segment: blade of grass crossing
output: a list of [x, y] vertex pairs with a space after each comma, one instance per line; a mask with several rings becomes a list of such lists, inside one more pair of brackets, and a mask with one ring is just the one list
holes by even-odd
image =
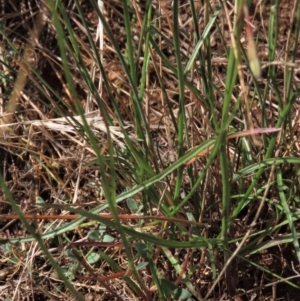
[[291, 232], [293, 239], [293, 241], [296, 252], [299, 261], [300, 263], [300, 249], [299, 242], [297, 236], [297, 232], [294, 224], [292, 219], [292, 215], [284, 192], [284, 184], [283, 182], [281, 170], [277, 164], [276, 169], [277, 185], [280, 198], [282, 206], [286, 216]]
[[167, 300], [165, 297], [164, 290], [162, 286], [161, 281], [162, 276], [160, 274], [154, 261], [153, 260], [153, 253], [155, 252], [152, 245], [148, 243], [147, 246], [147, 259], [149, 264], [149, 268], [154, 284], [156, 285], [157, 291], [160, 297], [160, 300]]
[[[147, 71], [149, 66], [150, 58], [149, 43], [149, 39], [150, 31], [145, 28], [150, 28], [151, 24], [152, 10], [152, 5], [148, 5], [148, 10], [145, 15], [143, 23], [142, 33], [140, 37], [140, 41], [138, 49], [138, 57], [140, 57], [140, 53], [142, 48], [144, 48], [144, 56], [142, 69], [140, 83], [139, 91], [139, 95], [140, 99], [142, 99], [144, 95], [146, 85]], [[144, 35], [146, 37], [143, 39]]]
[[132, 83], [134, 87], [137, 87], [137, 83], [136, 66], [134, 56], [134, 51], [132, 43], [133, 40], [131, 32], [132, 29], [131, 22], [128, 9], [129, 2], [126, 0], [122, 0], [123, 6], [122, 4], [123, 10], [123, 12], [126, 35], [126, 45], [127, 49], [126, 57], [127, 55], [130, 70], [131, 80], [132, 78]]
[[[132, 29], [131, 22], [128, 9], [129, 2], [126, 0], [122, 0], [123, 6], [123, 12], [126, 35], [126, 55], [129, 66], [130, 75], [132, 80], [132, 84], [136, 91], [137, 92], [138, 82], [137, 84], [136, 62], [134, 56], [134, 51], [132, 43], [133, 39], [131, 31]], [[135, 119], [135, 124], [137, 128], [137, 136], [142, 139], [144, 138], [143, 128], [143, 124], [147, 124], [142, 117], [143, 113], [141, 109], [142, 103], [140, 97], [138, 97], [138, 93], [131, 93], [131, 96], [134, 113]]]
[[170, 262], [170, 264], [174, 267], [177, 272], [178, 275], [181, 275], [183, 281], [191, 293], [196, 297], [198, 298], [196, 299], [200, 301], [204, 300], [202, 298], [193, 286], [193, 285], [188, 278], [186, 274], [187, 273], [182, 273], [182, 266], [178, 261], [172, 254], [169, 249], [165, 248], [167, 247], [162, 247], [162, 250]]
[[[173, 74], [177, 76], [177, 70], [168, 59], [161, 50], [157, 44], [154, 40], [150, 34], [150, 39], [149, 39], [152, 46], [157, 53], [162, 59], [162, 60], [173, 73]], [[195, 94], [201, 101], [203, 104], [207, 105], [206, 99], [199, 91], [194, 85], [194, 84], [189, 82], [186, 78], [184, 78], [184, 82], [191, 92]], [[156, 29], [152, 27], [152, 29], [156, 31], [157, 33]]]
[[[260, 166], [255, 175], [253, 177], [252, 182], [245, 193], [244, 196], [234, 209], [233, 213], [231, 217], [231, 221], [233, 221], [239, 213], [244, 204], [248, 199], [251, 194], [253, 189], [256, 187], [259, 180], [264, 171], [265, 166], [261, 165]], [[300, 87], [296, 91], [291, 99], [283, 109], [280, 113], [278, 120], [275, 126], [275, 127], [280, 128], [281, 128], [284, 122], [287, 115], [288, 115], [292, 108], [293, 104], [295, 101], [297, 97], [298, 93], [300, 93]], [[270, 159], [273, 152], [276, 144], [277, 136], [275, 135], [270, 138], [267, 150], [263, 162], [267, 162]], [[289, 158], [285, 158], [286, 161]], [[276, 159], [277, 163], [278, 159]], [[273, 162], [272, 159], [271, 162]]]
[[[150, 153], [154, 153], [152, 141], [150, 137], [149, 126], [147, 122], [141, 107], [140, 99], [140, 95], [138, 95], [137, 82], [136, 84], [135, 76], [132, 80], [131, 72], [135, 74], [136, 72], [136, 68], [132, 69], [135, 64], [131, 63], [130, 62], [134, 62], [134, 58], [132, 54], [129, 58], [130, 67], [130, 73], [127, 67], [125, 60], [118, 47], [118, 43], [116, 42], [112, 33], [105, 19], [102, 14], [98, 9], [98, 7], [94, 4], [95, 8], [111, 42], [115, 48], [116, 52], [118, 55], [123, 68], [127, 75], [128, 79], [131, 84], [132, 91], [131, 96], [132, 104], [134, 109], [135, 121], [135, 126], [138, 130], [138, 137], [140, 137], [142, 142], [144, 146], [144, 151], [140, 151], [134, 146], [125, 132], [124, 133], [127, 144], [131, 151], [130, 155], [133, 155], [135, 165], [137, 174], [136, 178], [140, 179], [140, 183], [144, 181], [145, 171], [148, 173], [147, 177], [155, 174], [151, 167], [147, 165], [149, 153], [151, 149]], [[118, 107], [113, 100], [114, 105], [116, 114], [119, 116], [119, 120], [122, 119], [118, 112]], [[127, 33], [127, 38], [131, 37], [130, 28], [128, 28]], [[125, 16], [128, 12], [127, 5], [124, 9]], [[105, 78], [105, 74], [103, 69], [103, 78]], [[144, 136], [143, 130], [145, 130], [146, 136]], [[146, 197], [142, 199], [146, 202]], [[130, 27], [130, 23], [129, 21], [128, 27]], [[105, 79], [105, 83], [109, 82]], [[131, 40], [127, 43], [132, 43]], [[125, 19], [128, 20], [129, 16]], [[145, 210], [147, 209], [145, 205]]]
[[[140, 286], [147, 290], [144, 284], [141, 280], [134, 266], [133, 261], [127, 239], [120, 222], [116, 208], [116, 185], [115, 180], [114, 157], [113, 144], [111, 139], [109, 126], [106, 124], [108, 142], [110, 158], [109, 164], [110, 166], [110, 179], [107, 179], [104, 162], [102, 158], [97, 151], [98, 147], [95, 139], [84, 117], [83, 111], [75, 93], [75, 88], [71, 76], [69, 68], [65, 68], [65, 74], [72, 93], [73, 91], [76, 106], [82, 117], [85, 129], [97, 155], [97, 161], [100, 171], [102, 183], [101, 184], [109, 207], [111, 212], [114, 217], [116, 224], [115, 223], [116, 228], [120, 234], [122, 239], [127, 256], [129, 264], [129, 268], [133, 273], [136, 279]], [[57, 15], [53, 11], [53, 17], [57, 30], [61, 32], [61, 36], [63, 36], [62, 28], [58, 21]], [[77, 55], [80, 60], [80, 54], [79, 49], [75, 40], [73, 40], [73, 44], [77, 50]], [[70, 36], [74, 38], [74, 36], [69, 22], [67, 22], [68, 27]], [[65, 20], [68, 20], [64, 9], [60, 7], [63, 14], [64, 14]], [[60, 45], [61, 48], [61, 52], [63, 52], [63, 45]], [[88, 76], [86, 76], [86, 79], [91, 78]]]
[[199, 175], [197, 180], [192, 187], [189, 192], [183, 200], [172, 210], [172, 215], [170, 216], [175, 216], [178, 211], [185, 206], [195, 192], [199, 187], [200, 184], [204, 179], [208, 170], [213, 162], [218, 153], [220, 140], [218, 139], [215, 144], [207, 160], [207, 162], [200, 175]]
[[228, 248], [228, 230], [229, 224], [228, 220], [229, 216], [230, 200], [230, 186], [229, 182], [228, 163], [225, 135], [225, 132], [221, 132], [220, 137], [220, 161], [221, 165], [222, 185], [222, 219], [221, 236], [221, 240], [224, 241], [224, 245]]
[[[173, 111], [171, 102], [170, 101], [165, 87], [158, 67], [156, 63], [156, 62], [155, 58], [152, 63], [155, 70], [156, 75], [162, 92], [162, 96], [165, 104], [167, 105], [169, 116], [170, 116], [177, 135], [178, 135], [178, 127], [176, 118]], [[149, 41], [148, 46], [149, 53], [152, 54], [149, 52], [153, 50], [151, 49], [150, 51], [150, 44], [154, 49], [153, 44], [153, 42], [156, 46], [158, 50], [159, 48], [158, 55], [163, 62], [163, 58], [165, 58], [170, 64], [173, 67], [172, 65], [164, 55], [161, 51], [158, 46], [154, 41], [152, 37], [154, 31], [149, 29], [155, 29], [149, 22], [149, 24], [146, 36], [146, 41]], [[160, 55], [161, 53], [163, 56], [162, 58]], [[146, 50], [145, 53], [146, 55]], [[144, 67], [145, 63], [143, 66]]]
[[[98, 91], [92, 79], [91, 78], [89, 73], [83, 62], [80, 49], [79, 49], [77, 41], [74, 36], [72, 28], [70, 31], [70, 35], [72, 42], [74, 48], [77, 54], [78, 58], [80, 58], [80, 62], [78, 65], [78, 69], [81, 73], [83, 77], [84, 81], [87, 85], [90, 91], [99, 105], [101, 112], [105, 119], [107, 123], [111, 126], [113, 125], [113, 122], [105, 107], [105, 105], [103, 101], [99, 95]], [[99, 52], [95, 44], [88, 25], [85, 18], [84, 14], [82, 10], [82, 6], [79, 4], [78, 0], [75, 0], [75, 3], [83, 24], [91, 47], [93, 51], [94, 57], [97, 63], [97, 64], [101, 71], [102, 63], [99, 54]], [[71, 29], [71, 25], [67, 16], [64, 10], [64, 18], [67, 22]], [[109, 88], [110, 88], [108, 84], [106, 86], [109, 91], [112, 101], [114, 98]], [[102, 75], [105, 73], [103, 69]]]
[[[208, 33], [206, 37], [204, 42], [205, 48], [205, 61], [206, 71], [205, 76], [202, 76], [202, 80], [204, 83], [204, 77], [205, 79], [206, 85], [204, 85], [204, 95], [208, 96], [207, 97], [207, 100], [210, 106], [210, 114], [212, 121], [213, 126], [216, 131], [218, 128], [218, 124], [215, 107], [215, 94], [213, 82], [213, 79], [212, 70], [213, 72], [212, 61], [210, 35], [210, 31], [208, 31]], [[206, 20], [208, 17], [209, 8], [209, 4], [208, 0], [207, 0], [205, 6], [206, 15], [205, 18]], [[212, 16], [216, 18], [217, 14], [216, 13]], [[211, 21], [216, 19], [211, 19], [208, 23], [212, 23]]]
[[[129, 70], [125, 59], [120, 49], [119, 45], [114, 36], [105, 18], [99, 8], [95, 0], [91, 0], [92, 5], [94, 9], [97, 13], [101, 21], [106, 32], [108, 38], [112, 44], [112, 46], [114, 49], [122, 66], [125, 73], [130, 84], [132, 94], [133, 94], [132, 98], [134, 107], [136, 111], [136, 118], [139, 118], [140, 122], [141, 123], [134, 125], [140, 129], [137, 134], [141, 135], [140, 138], [143, 143], [146, 143], [146, 141], [151, 141], [149, 126], [147, 122], [144, 114], [142, 108], [139, 98], [136, 81], [135, 82], [133, 77], [132, 79], [131, 72], [136, 69]], [[142, 127], [144, 128], [146, 134], [148, 135], [146, 140]], [[149, 147], [146, 144], [145, 147]]]
[[278, 165], [283, 164], [300, 164], [300, 158], [298, 157], [286, 157], [282, 158], [278, 157], [280, 158], [276, 158], [275, 164], [273, 158], [264, 159], [263, 161], [257, 162], [248, 166], [243, 169], [242, 169], [237, 173], [233, 175], [233, 178], [231, 182], [233, 183], [239, 180], [240, 178], [250, 176], [261, 169], [266, 169], [267, 167], [269, 168], [274, 164]]
[[[258, 241], [260, 241], [259, 243], [253, 246], [242, 248], [238, 254], [243, 255], [248, 256], [252, 254], [256, 254], [262, 251], [266, 250], [275, 246], [278, 247], [278, 246], [287, 244], [291, 242], [293, 242], [294, 238], [293, 239], [292, 234], [286, 234], [288, 235], [283, 235], [278, 239], [273, 239], [266, 241], [264, 241], [264, 240], [266, 236], [262, 234], [262, 238]], [[280, 229], [281, 227], [286, 225], [289, 222], [285, 221], [276, 227], [276, 229]], [[295, 218], [293, 218], [293, 222], [299, 220], [299, 217]], [[300, 233], [295, 233], [299, 240], [300, 236]], [[274, 230], [274, 224], [272, 227], [273, 227]]]
[[[73, 96], [77, 111], [78, 111], [82, 119], [83, 125], [84, 130], [88, 137], [97, 156], [97, 162], [99, 166], [102, 164], [102, 160], [99, 154], [97, 142], [90, 128], [84, 115], [84, 112], [76, 93], [75, 88], [74, 82], [67, 62], [67, 58], [64, 49], [64, 35], [61, 24], [60, 24], [57, 12], [53, 9], [53, 5], [50, 1], [50, 8], [52, 12], [53, 22], [58, 33], [58, 36], [60, 51], [62, 54], [62, 59], [64, 67], [64, 74], [67, 80], [68, 85]], [[61, 3], [59, 3], [58, 6], [64, 18], [65, 23], [70, 34], [73, 44], [75, 50], [79, 59], [81, 57], [79, 49], [76, 40], [75, 40], [72, 28], [65, 13], [65, 9], [63, 8]], [[109, 137], [109, 129], [106, 121], [106, 126], [108, 135]], [[87, 71], [85, 79], [90, 78]]]
[[[253, 261], [249, 260], [248, 258], [237, 255], [240, 259], [257, 268], [266, 274], [267, 274], [274, 278], [280, 280], [273, 283], [268, 283], [270, 284], [263, 286], [266, 287], [272, 285], [275, 283], [277, 284], [282, 281], [288, 284], [292, 287], [297, 288], [299, 291], [300, 287], [300, 286], [292, 282], [287, 280], [286, 277], [283, 277], [273, 272], [258, 264]], [[299, 278], [299, 275], [295, 275], [295, 277]]]
[[44, 244], [42, 236], [33, 229], [28, 222], [24, 216], [20, 208], [16, 203], [11, 194], [3, 178], [2, 174], [0, 174], [0, 184], [7, 199], [14, 212], [18, 215], [21, 221], [26, 229], [32, 236], [33, 240], [37, 242], [40, 248], [49, 261], [52, 266], [55, 270], [60, 279], [64, 282], [64, 284], [69, 291], [73, 294], [76, 300], [83, 301], [85, 300], [83, 296], [78, 292], [65, 275], [61, 267], [57, 264], [55, 260], [52, 256], [45, 244]]
[[[222, 224], [220, 236], [224, 244], [224, 249], [227, 250], [229, 249], [228, 242], [228, 230], [230, 225], [228, 221], [229, 221], [230, 195], [228, 169], [228, 163], [226, 143], [226, 136], [225, 132], [228, 125], [228, 117], [230, 102], [234, 86], [235, 86], [237, 74], [237, 60], [235, 57], [234, 49], [232, 48], [230, 52], [228, 62], [228, 66], [225, 83], [226, 87], [223, 104], [222, 111], [222, 116], [221, 123], [219, 126], [220, 130], [218, 140], [220, 141], [219, 144], [221, 170], [222, 180]], [[225, 251], [224, 254], [224, 262], [227, 262], [229, 255], [229, 253]], [[238, 31], [234, 28], [235, 33]]]
[[[150, 31], [146, 31], [146, 28], [150, 28], [151, 23], [152, 11], [152, 5], [148, 5], [143, 22], [142, 31], [139, 44], [137, 57], [139, 58], [140, 56], [141, 49], [144, 48], [144, 56], [139, 89], [139, 98], [143, 100], [146, 85], [147, 83], [147, 78], [149, 65], [151, 54], [149, 44], [149, 39]], [[152, 204], [150, 194], [151, 189], [143, 191], [143, 197], [142, 197], [144, 213], [148, 212], [152, 212]], [[145, 158], [147, 162], [152, 160], [149, 158], [152, 157], [154, 153], [154, 145], [149, 140], [147, 143], [149, 147], [145, 149]], [[156, 172], [158, 172], [159, 168], [157, 160], [153, 160]], [[136, 68], [136, 74], [138, 71], [136, 66]], [[138, 64], [135, 65], [138, 66]], [[148, 108], [145, 109], [148, 110]]]
[[[141, 156], [141, 154], [133, 144], [131, 139], [129, 138], [126, 130], [125, 129], [126, 125], [124, 123], [123, 119], [119, 113], [118, 106], [115, 101], [115, 98], [112, 93], [111, 88], [101, 61], [88, 27], [85, 20], [84, 15], [79, 4], [77, 0], [76, 0], [76, 4], [81, 16], [82, 20], [85, 25], [86, 31], [88, 35], [90, 43], [93, 47], [95, 57], [99, 65], [100, 70], [102, 74], [104, 83], [110, 96], [111, 102], [115, 109], [115, 113], [117, 114], [119, 122], [123, 125], [123, 133], [126, 141], [126, 145], [130, 148], [130, 153], [134, 159], [135, 165], [142, 167], [143, 170], [146, 170], [149, 175], [155, 174], [151, 167], [147, 165], [147, 161]], [[106, 112], [106, 110], [101, 99], [98, 94], [97, 90], [95, 89], [95, 99], [100, 99], [98, 102], [102, 111], [105, 116], [110, 116]], [[85, 76], [89, 77], [89, 76], [86, 70]], [[92, 81], [91, 83], [93, 88], [95, 88]], [[110, 120], [108, 118], [108, 123]]]
[[[192, 239], [188, 241], [183, 241], [169, 240], [158, 238], [157, 233], [151, 234], [146, 234], [142, 232], [132, 229], [134, 228], [120, 225], [123, 227], [123, 231], [133, 239], [137, 239], [143, 240], [147, 242], [171, 248], [189, 248], [206, 247], [210, 244], [216, 246], [222, 246], [223, 244], [221, 240], [217, 238], [206, 238], [202, 236], [197, 236]], [[69, 211], [74, 213], [79, 214], [85, 217], [103, 224], [107, 226], [107, 227], [116, 228], [116, 224], [115, 221], [110, 220], [86, 211], [71, 207], [70, 206]], [[62, 208], [58, 205], [52, 207], [56, 208]]]
[[[271, 6], [268, 33], [269, 56], [269, 61], [271, 62], [275, 60], [276, 54], [276, 46], [278, 38], [278, 25], [279, 27], [278, 20], [278, 9], [279, 5], [278, 0], [273, 1], [273, 5]], [[273, 85], [273, 87], [278, 103], [278, 105], [280, 112], [283, 108], [283, 103], [281, 95], [278, 86], [277, 81], [276, 70], [276, 66], [270, 66], [269, 69], [268, 78], [270, 78]]]
[[[198, 28], [198, 21], [194, 22], [194, 26], [197, 30], [196, 31], [197, 41], [198, 41], [192, 53], [189, 58], [188, 62], [184, 70], [184, 74], [186, 75], [191, 69], [195, 62], [196, 58], [200, 55], [201, 59], [201, 61], [200, 59], [201, 65], [202, 77], [206, 84], [206, 88], [208, 84], [205, 80], [205, 70], [204, 65], [205, 67], [205, 61], [203, 57], [202, 59], [202, 52], [201, 48], [203, 44], [204, 44], [206, 39], [209, 39], [210, 35], [210, 33], [209, 35], [211, 29], [215, 23], [218, 16], [221, 10], [221, 8], [219, 8], [219, 9], [215, 11], [213, 15], [207, 24], [200, 38]], [[191, 1], [193, 3], [192, 5], [194, 8], [194, 3], [195, 2]]]
[[[292, 80], [294, 73], [294, 68], [293, 68], [286, 66], [285, 68], [288, 72], [287, 81], [285, 85], [286, 89], [286, 95], [287, 100], [289, 100], [292, 89]], [[299, 51], [298, 47], [299, 43], [299, 39], [295, 38], [295, 40], [293, 44], [292, 55], [291, 62], [293, 62], [294, 63], [297, 57], [298, 54], [299, 56]], [[300, 6], [298, 2], [298, 6], [296, 20], [296, 26], [294, 34], [295, 37], [299, 37], [300, 29]]]
[[[181, 58], [180, 43], [179, 39], [180, 31], [178, 18], [179, 14], [178, 10], [179, 6], [179, 1], [174, 1], [173, 6], [173, 20], [174, 32], [173, 36], [174, 40], [175, 54], [177, 66], [177, 74], [179, 86], [179, 102], [178, 125], [178, 158], [182, 157], [184, 153], [184, 138], [185, 138], [184, 134], [187, 134], [186, 118], [185, 114], [184, 97], [184, 77], [183, 70], [181, 64]], [[183, 168], [184, 167], [180, 166], [177, 172], [175, 189], [174, 194], [174, 203], [176, 204], [179, 199], [182, 182]]]
[[[110, 130], [107, 125], [107, 135], [109, 150], [109, 156], [110, 160], [109, 161], [110, 179], [107, 179], [106, 172], [104, 167], [104, 163], [100, 155], [98, 160], [101, 176], [102, 181], [102, 185], [108, 204], [108, 205], [116, 223], [116, 229], [120, 235], [124, 245], [125, 251], [126, 252], [129, 264], [129, 270], [132, 271], [136, 279], [140, 286], [147, 290], [143, 282], [141, 282], [140, 278], [135, 268], [133, 260], [127, 239], [126, 235], [123, 230], [120, 220], [118, 216], [117, 208], [116, 195], [116, 179], [114, 157], [114, 149], [110, 134]], [[136, 83], [136, 79], [137, 78], [133, 77], [133, 82]], [[126, 12], [127, 5], [125, 9]]]
[[[294, 76], [294, 68], [290, 68], [286, 66], [285, 69], [285, 74], [284, 78], [285, 82], [285, 95], [286, 99], [284, 99], [285, 102], [290, 101], [292, 89], [293, 80]], [[300, 6], [298, 1], [298, 7], [297, 11], [296, 20], [295, 37], [299, 37], [300, 27]], [[291, 61], [294, 63], [297, 57], [299, 49], [298, 48], [299, 43], [299, 39], [295, 38], [295, 39], [292, 52], [292, 56]], [[289, 130], [290, 131], [292, 138], [294, 135], [294, 130], [291, 113], [288, 118]], [[286, 53], [286, 57], [287, 59], [287, 55]]]
[[[57, 33], [58, 46], [59, 46], [60, 53], [63, 66], [64, 74], [71, 94], [74, 99], [76, 104], [78, 104], [79, 103], [76, 91], [74, 82], [70, 70], [66, 53], [66, 46], [67, 40], [65, 37], [62, 27], [60, 23], [59, 17], [54, 5], [55, 4], [48, 0], [47, 4], [49, 7], [52, 14], [52, 21]], [[64, 9], [62, 8], [60, 2], [58, 5], [59, 10], [63, 13]]]
[[[173, 164], [166, 168], [160, 173], [155, 175], [151, 178], [135, 186], [129, 190], [122, 193], [116, 198], [116, 202], [118, 203], [128, 198], [132, 197], [136, 194], [144, 189], [153, 185], [159, 181], [163, 180], [166, 176], [175, 170], [181, 165], [185, 163], [196, 156], [199, 152], [204, 151], [209, 147], [215, 143], [215, 139], [211, 139], [206, 141], [181, 158], [180, 158]], [[51, 238], [71, 230], [75, 228], [82, 223], [85, 219], [84, 215], [76, 220], [66, 224], [55, 230], [42, 235], [42, 239]], [[107, 203], [97, 206], [89, 211], [90, 214], [96, 214], [103, 211], [108, 207]], [[31, 237], [24, 238], [19, 238], [8, 240], [12, 243], [19, 242], [29, 242], [35, 240]], [[7, 242], [7, 240], [0, 240], [3, 243]], [[172, 216], [169, 212], [167, 216]], [[98, 157], [97, 160], [98, 163]]]
[[237, 63], [235, 58], [233, 49], [232, 48], [229, 55], [227, 72], [225, 84], [226, 87], [224, 97], [222, 109], [222, 122], [221, 126], [227, 126], [228, 114], [229, 110], [230, 102], [232, 95], [233, 89], [235, 85], [237, 76]]
[[[117, 263], [109, 256], [104, 252], [100, 251], [99, 252], [99, 253], [102, 259], [106, 262], [112, 267], [115, 272], [121, 272], [123, 271]], [[140, 296], [143, 295], [143, 294], [140, 289], [136, 284], [134, 281], [132, 281], [129, 277], [125, 277], [122, 279], [124, 279], [131, 289], [135, 292]]]
[[[64, 74], [66, 78], [70, 92], [73, 98], [77, 111], [80, 115], [83, 122], [83, 127], [85, 132], [89, 138], [96, 153], [98, 149], [96, 141], [88, 124], [84, 115], [84, 112], [79, 100], [75, 89], [75, 85], [68, 63], [67, 57], [65, 51], [66, 43], [66, 39], [61, 25], [59, 19], [58, 13], [54, 10], [53, 3], [50, 2], [49, 5], [51, 12], [52, 10], [53, 23], [57, 31], [59, 48], [62, 58]], [[66, 10], [59, 1], [57, 6], [63, 17], [65, 25], [68, 30], [74, 49], [71, 53], [75, 52], [77, 56], [75, 60], [80, 63], [81, 69], [86, 71], [85, 74], [84, 79], [91, 83], [90, 77], [83, 63], [78, 45], [76, 41], [72, 27], [66, 14]]]

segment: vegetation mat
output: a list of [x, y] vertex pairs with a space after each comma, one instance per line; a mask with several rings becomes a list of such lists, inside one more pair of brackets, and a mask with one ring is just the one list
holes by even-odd
[[101, 0], [11, 0], [1, 1], [0, 20], [1, 44], [0, 51], [1, 96], [0, 141], [1, 188], [0, 198], [0, 300], [185, 300], [299, 300], [300, 278], [299, 272], [300, 248], [299, 146], [300, 62], [299, 52], [300, 6], [298, 0], [229, 0], [155, 0], [151, 1]]

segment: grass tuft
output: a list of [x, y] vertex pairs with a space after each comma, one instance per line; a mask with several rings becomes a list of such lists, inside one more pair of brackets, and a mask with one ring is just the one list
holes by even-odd
[[300, 7], [298, 1], [151, 1], [146, 3], [134, 1], [49, 1], [27, 0], [5, 2], [2, 7], [0, 56], [1, 66], [0, 181], [2, 190], [0, 206], [1, 291], [0, 296], [3, 300], [177, 300], [297, 300], [299, 288], [299, 179], [299, 51]]

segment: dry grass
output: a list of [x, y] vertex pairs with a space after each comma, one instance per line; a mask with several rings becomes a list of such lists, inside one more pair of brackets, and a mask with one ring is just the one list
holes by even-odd
[[[63, 0], [81, 56], [78, 60], [75, 47], [68, 47], [65, 52], [75, 89], [70, 86], [49, 10], [38, 0], [6, 1], [2, 6], [1, 29], [1, 112], [0, 165], [4, 181], [14, 200], [34, 229], [41, 235], [48, 250], [76, 290], [87, 300], [162, 300], [161, 290], [171, 283], [192, 293], [190, 300], [299, 300], [299, 260], [280, 194], [278, 172], [273, 163], [266, 166], [243, 208], [239, 203], [254, 180], [253, 172], [245, 170], [250, 166], [261, 163], [265, 158], [272, 135], [255, 135], [255, 140], [229, 139], [226, 147], [230, 190], [228, 245], [219, 239], [225, 210], [221, 203], [224, 193], [220, 154], [207, 166], [218, 140], [181, 164], [184, 168], [166, 172], [192, 149], [219, 135], [228, 75], [228, 52], [232, 46], [226, 14], [221, 10], [199, 55], [185, 76], [187, 83], [184, 87], [184, 144], [180, 152], [180, 82], [172, 67], [177, 68], [176, 51], [173, 44], [174, 26], [171, 1], [154, 1], [151, 35], [161, 52], [151, 47], [147, 69], [143, 71], [145, 44], [139, 44], [147, 4], [132, 2], [129, 9], [136, 66], [136, 86], [141, 90], [143, 74], [145, 74], [145, 90], [140, 103], [145, 120], [139, 116], [132, 85], [109, 35], [101, 29], [97, 13], [89, 1], [83, 1], [81, 8], [101, 59], [108, 84], [101, 74], [87, 31], [73, 2]], [[232, 92], [229, 113], [235, 113], [226, 131], [242, 131], [247, 129], [246, 114], [240, 101], [241, 92], [247, 93], [251, 121], [255, 129], [275, 127], [289, 99], [289, 93], [299, 93], [299, 47], [295, 58], [294, 51], [297, 6], [296, 1], [279, 1], [278, 34], [274, 62], [269, 62], [269, 22], [271, 7], [270, 1], [252, 1], [249, 11], [262, 68], [262, 77], [254, 81], [244, 58], [240, 65], [241, 75]], [[0, 200], [0, 300], [75, 300], [35, 239], [17, 240], [32, 235], [12, 210], [12, 205], [3, 188]], [[286, 117], [270, 158], [299, 157], [299, 98], [297, 94], [291, 114]], [[299, 237], [299, 178], [298, 165], [286, 160], [280, 167], [296, 237]], [[179, 14], [181, 65], [185, 68], [195, 48], [195, 30], [189, 1], [180, 1]], [[76, 217], [71, 207], [99, 214], [102, 219], [111, 214], [103, 178], [115, 181], [116, 206], [122, 226], [127, 226], [120, 232], [116, 220], [107, 225], [100, 219], [83, 220], [68, 232], [63, 227]], [[130, 66], [122, 2], [104, 1], [103, 13], [126, 61]], [[219, 1], [195, 2], [201, 34], [219, 5]], [[83, 78], [80, 66], [85, 66], [99, 94], [98, 99], [88, 81]], [[146, 237], [151, 233], [161, 241], [187, 243], [181, 247], [168, 246]], [[204, 177], [186, 203], [185, 198], [193, 188], [203, 169], [207, 169]], [[135, 266], [146, 262], [150, 264], [138, 271], [141, 284], [130, 267], [133, 261]], [[289, 89], [287, 85], [288, 65], [295, 68]], [[275, 66], [276, 84], [270, 78], [270, 65]], [[194, 247], [198, 236], [210, 243]], [[60, 14], [69, 46], [72, 39]], [[137, 192], [128, 198], [121, 197], [136, 186]], [[247, 233], [251, 234], [238, 251], [238, 244]], [[227, 3], [231, 22], [234, 17], [233, 7]], [[155, 276], [167, 281], [158, 287]], [[86, 125], [95, 138], [96, 145], [91, 141]], [[243, 29], [240, 42], [247, 47]], [[151, 186], [151, 180], [167, 171]], [[112, 146], [115, 165], [110, 165]], [[165, 300], [177, 300], [171, 293]], [[265, 107], [261, 107], [260, 97], [264, 97]], [[180, 191], [176, 191], [181, 171]], [[138, 159], [138, 155], [146, 161], [144, 166]], [[226, 260], [236, 251], [232, 262]], [[31, 30], [38, 25], [41, 33]], [[104, 158], [102, 171], [99, 157]], [[135, 148], [130, 149], [127, 138]], [[171, 65], [166, 64], [162, 52]], [[242, 180], [234, 180], [240, 173]], [[127, 244], [132, 257], [128, 257]], [[247, 155], [244, 145], [249, 145]], [[123, 232], [127, 235], [124, 243]]]

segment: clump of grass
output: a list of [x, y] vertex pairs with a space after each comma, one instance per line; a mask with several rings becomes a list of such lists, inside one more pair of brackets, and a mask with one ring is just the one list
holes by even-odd
[[[300, 257], [298, 238], [298, 163], [296, 137], [298, 118], [294, 111], [300, 89], [294, 81], [294, 69], [298, 44], [300, 9], [295, 2], [286, 40], [282, 41], [280, 33], [282, 8], [277, 0], [268, 6], [258, 2], [249, 3], [249, 16], [242, 1], [236, 1], [234, 8], [223, 2], [204, 1], [203, 10], [198, 2], [173, 3], [151, 2], [146, 5], [124, 1], [97, 3], [92, 0], [83, 7], [77, 0], [72, 7], [60, 2], [45, 2], [43, 11], [56, 35], [56, 47], [51, 54], [39, 44], [28, 43], [46, 59], [43, 71], [36, 69], [13, 43], [13, 21], [4, 24], [1, 29], [6, 45], [15, 51], [25, 66], [15, 74], [3, 55], [1, 60], [7, 69], [2, 82], [10, 82], [11, 91], [18, 91], [18, 103], [13, 96], [5, 102], [9, 104], [14, 100], [13, 114], [1, 125], [6, 167], [1, 180], [6, 202], [1, 219], [16, 219], [8, 227], [10, 234], [1, 242], [8, 269], [19, 264], [21, 271], [11, 276], [22, 278], [25, 272], [32, 286], [38, 282], [37, 272], [42, 280], [38, 294], [31, 290], [31, 296], [45, 295], [45, 286], [51, 287], [47, 297], [62, 295], [82, 301], [98, 293], [103, 298], [154, 300], [207, 300], [225, 297], [224, 283], [230, 297], [240, 301], [243, 297], [254, 298], [283, 297], [281, 289], [289, 290], [287, 298], [292, 298], [299, 287], [294, 266]], [[255, 42], [261, 62], [261, 77], [251, 67]], [[18, 76], [24, 76], [25, 69], [28, 85], [16, 86]], [[285, 51], [281, 64], [276, 56], [284, 41]], [[13, 247], [20, 253], [27, 252], [28, 260], [14, 254]], [[94, 284], [100, 284], [106, 290], [99, 292]], [[11, 237], [20, 230], [23, 236]], [[28, 183], [35, 183], [35, 189], [30, 189]], [[261, 18], [267, 15], [268, 24]], [[56, 281], [62, 281], [56, 289]], [[248, 34], [245, 42], [245, 27]]]

